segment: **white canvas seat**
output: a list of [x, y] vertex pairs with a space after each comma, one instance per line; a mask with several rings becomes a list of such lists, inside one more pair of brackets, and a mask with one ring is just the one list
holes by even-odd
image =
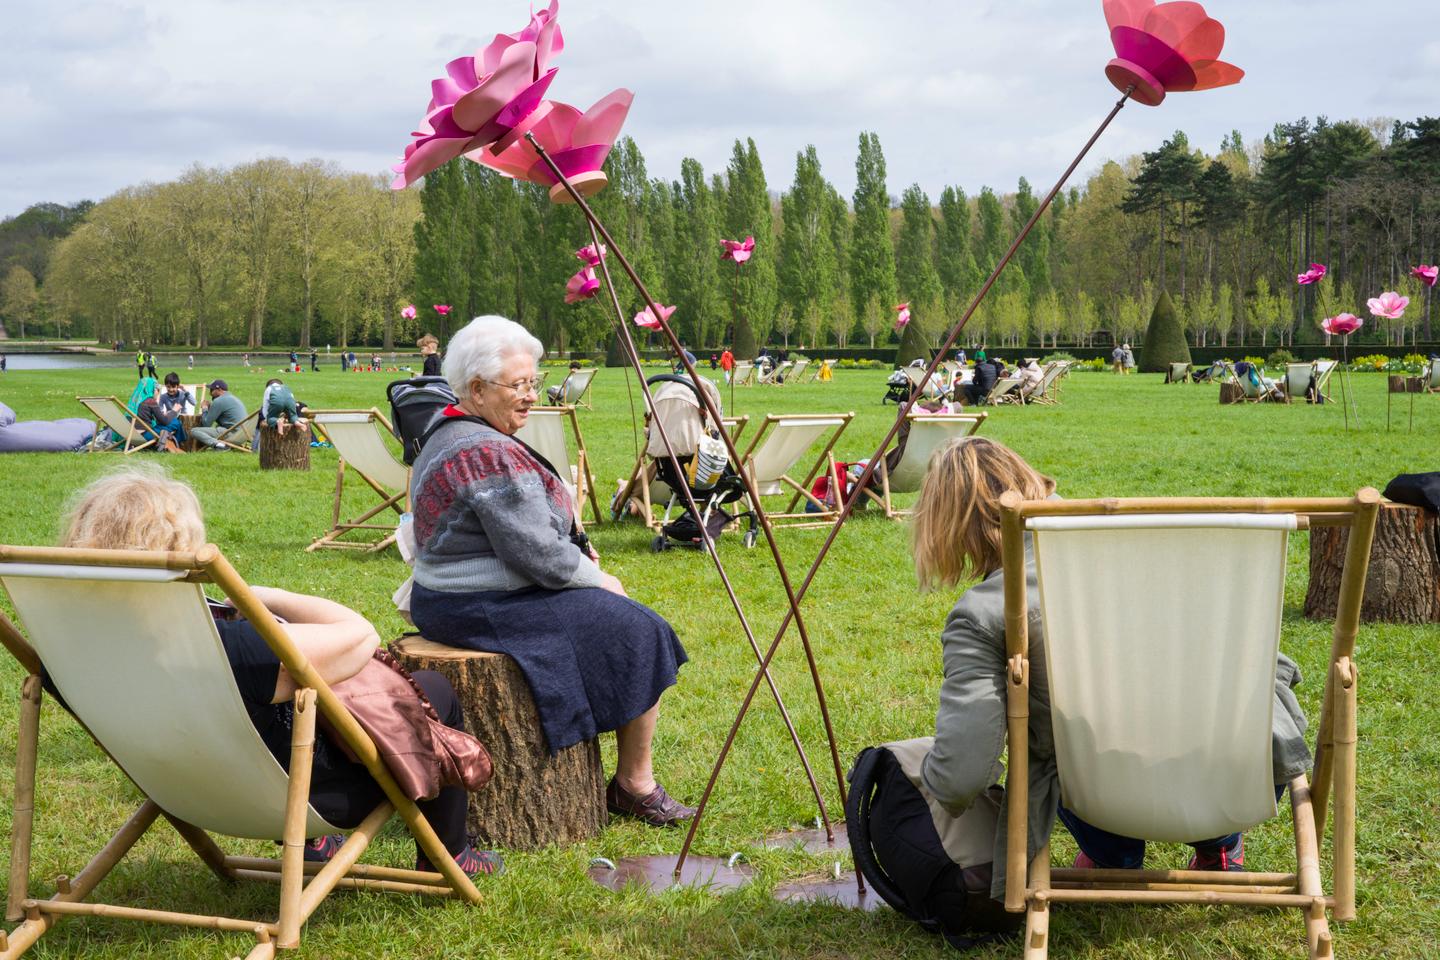
[[1328, 403], [1330, 399], [1329, 386], [1330, 378], [1338, 366], [1338, 361], [1322, 359], [1315, 362], [1315, 387], [1317, 395], [1325, 397]]
[[731, 384], [738, 386], [749, 386], [753, 385], [756, 367], [753, 361], [738, 361], [733, 369]]
[[776, 385], [783, 385], [790, 377], [795, 362], [787, 360], [780, 363], [774, 368], [774, 372], [770, 382]]
[[1274, 399], [1273, 391], [1265, 386], [1267, 379], [1263, 377], [1263, 372], [1256, 370], [1256, 376], [1262, 381], [1258, 384], [1252, 381], [1249, 376], [1241, 376], [1232, 364], [1224, 363], [1227, 381], [1236, 385], [1240, 392], [1242, 402], [1268, 402]]
[[[1272, 717], [1289, 533], [1315, 516], [1351, 527], [1317, 740], [1313, 790], [1303, 773], [1289, 784], [1297, 856], [1293, 872], [1208, 874], [1197, 871], [1052, 869], [1048, 844], [1027, 858], [1027, 788], [1008, 782], [1006, 908], [1027, 913], [1026, 958], [1047, 956], [1050, 904], [1061, 902], [1223, 903], [1296, 908], [1304, 913], [1311, 958], [1332, 955], [1324, 905], [1340, 920], [1354, 918], [1355, 760], [1355, 698], [1354, 641], [1380, 495], [1367, 488], [1351, 499], [1169, 499], [1081, 501], [1023, 501], [1014, 491], [1001, 496], [1007, 634], [1009, 770], [1029, 770], [1030, 678], [1025, 533], [1030, 534], [1038, 586], [1056, 763], [1064, 804], [1088, 823], [1126, 837], [1187, 843], [1250, 829], [1276, 814], [1272, 748]], [[1334, 795], [1333, 898], [1323, 894], [1318, 848], [1331, 790]]]
[[1165, 381], [1167, 383], [1182, 383], [1190, 380], [1191, 376], [1190, 369], [1192, 365], [1188, 362], [1171, 362], [1168, 366]]
[[911, 510], [895, 508], [892, 495], [899, 493], [912, 493], [919, 490], [933, 451], [950, 438], [972, 436], [977, 432], [990, 414], [982, 411], [972, 413], [950, 414], [933, 414], [922, 412], [907, 413], [909, 428], [900, 460], [893, 471], [889, 470], [886, 458], [882, 456], [873, 474], [880, 485], [880, 494], [868, 488], [864, 493], [884, 509], [888, 518], [897, 519], [910, 515]]
[[811, 361], [807, 358], [802, 358], [794, 362], [793, 367], [786, 376], [785, 382], [798, 384], [805, 382], [804, 378], [806, 371], [811, 367]]
[[119, 400], [112, 396], [100, 397], [79, 397], [75, 398], [96, 418], [96, 430], [87, 449], [92, 450], [100, 449], [100, 438], [109, 431], [114, 433], [121, 438], [121, 443], [114, 445], [126, 455], [155, 446], [160, 442], [158, 434], [129, 412]]
[[1297, 398], [1304, 399], [1309, 388], [1315, 377], [1316, 367], [1315, 363], [1287, 363], [1284, 383], [1284, 389], [1288, 402], [1294, 402]]
[[1007, 403], [1020, 403], [1020, 396], [1010, 394], [1011, 390], [1020, 385], [1021, 379], [1017, 376], [1010, 376], [998, 380], [986, 396], [981, 400], [981, 404], [996, 405]]
[[[371, 552], [383, 550], [394, 542], [399, 516], [403, 515], [408, 494], [410, 470], [390, 449], [385, 438], [392, 433], [389, 422], [377, 409], [363, 410], [314, 411], [310, 415], [314, 425], [331, 443], [339, 456], [330, 530], [306, 547], [306, 553], [321, 549], [359, 549]], [[342, 500], [347, 469], [359, 475], [380, 502], [351, 520], [341, 521]], [[358, 531], [380, 532], [384, 535], [377, 541], [345, 539]], [[376, 523], [374, 518], [390, 509], [396, 514], [396, 523]]]
[[[839, 511], [812, 497], [809, 486], [823, 468], [828, 468], [832, 477], [834, 472], [833, 447], [855, 414], [847, 413], [828, 415], [768, 415], [742, 455], [741, 468], [748, 474], [760, 497], [779, 496], [793, 491], [793, 495], [783, 513], [765, 512], [775, 526], [823, 526], [833, 522]], [[803, 479], [797, 481], [789, 474], [817, 443], [821, 446], [820, 454]], [[819, 512], [794, 513], [802, 498]]]
[[1425, 392], [1440, 392], [1440, 361], [1431, 359], [1422, 373], [1423, 388]]
[[597, 368], [582, 368], [569, 374], [563, 382], [560, 389], [559, 403], [563, 405], [583, 406], [587, 409], [594, 409], [587, 397], [592, 383], [597, 372]]
[[773, 364], [767, 369], [757, 367], [756, 383], [760, 385], [773, 385], [780, 369], [780, 365]]
[[[602, 522], [595, 491], [595, 481], [574, 406], [536, 406], [531, 408], [526, 422], [514, 436], [532, 447], [554, 466], [570, 492], [578, 521], [587, 499], [591, 507], [594, 523]], [[575, 452], [572, 456], [567, 434], [574, 445]]]
[[[12, 876], [7, 916], [29, 915], [0, 949], [0, 958], [19, 957], [65, 914], [102, 915], [247, 933], [258, 937], [251, 959], [274, 958], [276, 947], [297, 947], [302, 923], [337, 886], [386, 887], [373, 881], [382, 876], [397, 889], [454, 896], [477, 903], [479, 895], [380, 761], [373, 743], [213, 545], [189, 554], [0, 546], [0, 582], [13, 604], [28, 640], [0, 614], [0, 639], [27, 671], [20, 725], [12, 862], [20, 868]], [[42, 666], [70, 711], [147, 799], [77, 880], [48, 900], [27, 900], [33, 820], [21, 801], [34, 793]], [[258, 879], [281, 886], [279, 920], [267, 922], [84, 903], [90, 892], [162, 813], [215, 874], [227, 880]], [[215, 581], [250, 620], [299, 686], [290, 761], [293, 779], [263, 744], [242, 702], [201, 583]], [[318, 873], [303, 890], [303, 839], [337, 831], [307, 803], [317, 709], [340, 740], [363, 761], [389, 798], [366, 818], [325, 870]], [[442, 874], [353, 865], [385, 822], [398, 811]], [[206, 833], [285, 842], [281, 860], [227, 856]]]

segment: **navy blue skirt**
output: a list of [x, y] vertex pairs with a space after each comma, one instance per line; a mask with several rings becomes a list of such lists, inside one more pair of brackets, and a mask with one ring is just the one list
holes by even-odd
[[599, 588], [551, 590], [541, 588], [456, 594], [433, 591], [414, 583], [410, 615], [425, 638], [446, 645], [511, 656], [517, 663], [528, 681], [551, 754], [624, 725], [656, 705], [662, 693], [676, 682], [678, 669], [688, 658], [675, 632], [663, 618], [639, 602]]

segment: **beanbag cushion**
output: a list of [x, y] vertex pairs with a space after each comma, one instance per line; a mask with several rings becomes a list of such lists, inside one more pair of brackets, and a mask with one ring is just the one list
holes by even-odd
[[72, 452], [82, 450], [94, 436], [95, 426], [92, 421], [81, 418], [69, 418], [53, 421], [16, 422], [16, 415], [12, 409], [0, 402], [0, 453], [13, 452]]
[[10, 426], [16, 422], [17, 417], [14, 411], [2, 402], [0, 402], [0, 427]]

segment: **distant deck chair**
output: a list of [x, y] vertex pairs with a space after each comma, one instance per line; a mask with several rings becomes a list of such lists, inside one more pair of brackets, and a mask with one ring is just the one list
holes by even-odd
[[888, 469], [885, 457], [881, 457], [873, 474], [880, 484], [880, 493], [868, 488], [864, 494], [883, 508], [887, 517], [897, 519], [909, 516], [912, 510], [895, 508], [892, 495], [899, 493], [912, 493], [918, 491], [929, 464], [930, 456], [944, 442], [952, 438], [973, 436], [990, 415], [985, 411], [957, 414], [932, 414], [921, 411], [908, 413], [909, 430], [900, 460], [893, 472]]
[[[810, 415], [809, 414], [767, 415], [741, 457], [741, 467], [751, 479], [761, 497], [781, 496], [793, 490], [794, 494], [782, 513], [765, 511], [773, 526], [806, 527], [827, 526], [833, 523], [840, 511], [816, 499], [810, 492], [810, 485], [825, 467], [833, 477], [834, 461], [832, 452], [837, 441], [855, 415], [851, 413]], [[814, 464], [799, 482], [789, 474], [817, 443], [823, 446]], [[793, 512], [802, 499], [819, 512]]]
[[773, 385], [780, 370], [780, 364], [773, 364], [769, 367], [768, 371], [757, 366], [757, 372], [755, 380], [756, 384], [761, 385]]
[[[526, 423], [514, 436], [532, 447], [555, 467], [571, 494], [578, 520], [587, 501], [590, 505], [594, 522], [599, 523], [602, 519], [595, 491], [595, 480], [574, 406], [535, 406], [530, 408]], [[575, 450], [573, 457], [566, 437], [567, 422]]]
[[1171, 362], [1169, 364], [1164, 383], [1180, 383], [1192, 381], [1191, 372], [1191, 364], [1188, 362]]
[[1027, 402], [1055, 405], [1060, 404], [1058, 384], [1068, 371], [1068, 365], [1063, 361], [1051, 361], [1044, 369], [1041, 380], [1037, 383], [1035, 389], [1024, 398]]
[[793, 362], [793, 367], [786, 376], [785, 382], [797, 384], [804, 382], [803, 378], [807, 370], [811, 365], [811, 361], [807, 358], [802, 358]]
[[[125, 405], [113, 396], [99, 397], [80, 397], [76, 398], [96, 419], [96, 430], [86, 449], [91, 451], [102, 449], [121, 449], [123, 454], [128, 455], [157, 445], [160, 437], [156, 431], [126, 409]], [[101, 437], [111, 432], [120, 437], [122, 441], [109, 447], [101, 447]]]
[[559, 401], [560, 405], [582, 406], [588, 410], [593, 410], [592, 402], [587, 399], [591, 385], [598, 370], [597, 368], [583, 368], [572, 373], [562, 382]]
[[1010, 394], [1011, 390], [1020, 385], [1021, 379], [1016, 376], [1008, 376], [997, 381], [992, 388], [980, 402], [983, 405], [996, 405], [1010, 403], [1021, 403], [1021, 398], [1016, 394]]
[[[22, 682], [7, 919], [27, 918], [0, 943], [0, 957], [17, 958], [67, 914], [155, 922], [246, 934], [257, 938], [249, 960], [272, 960], [277, 950], [298, 947], [302, 926], [335, 888], [437, 894], [476, 904], [481, 896], [379, 758], [374, 743], [214, 545], [189, 553], [0, 546], [0, 583], [12, 601], [26, 637], [0, 612], [0, 640], [28, 674]], [[29, 890], [43, 669], [76, 719], [144, 795], [144, 802], [100, 852], [49, 899], [32, 899]], [[279, 883], [279, 919], [269, 922], [88, 902], [89, 895], [161, 815], [167, 819], [206, 865], [221, 879]], [[289, 775], [260, 739], [241, 700], [201, 584], [215, 583], [254, 626], [300, 688], [296, 693]], [[317, 710], [330, 732], [368, 768], [386, 796], [324, 867], [303, 862], [304, 840], [338, 831], [307, 803]], [[360, 865], [355, 863], [393, 814], [398, 813], [439, 873]], [[280, 859], [226, 855], [208, 833], [284, 842]], [[60, 808], [81, 835], [80, 815]]]
[[751, 361], [738, 361], [732, 372], [732, 384], [738, 386], [753, 386], [757, 366]]
[[[1339, 921], [1355, 918], [1356, 631], [1380, 497], [1367, 488], [1350, 499], [1183, 499], [1024, 501], [1012, 490], [1001, 497], [1007, 634], [1009, 770], [1028, 771], [1030, 746], [1029, 636], [1025, 569], [1028, 531], [1038, 576], [1054, 742], [1066, 806], [1090, 824], [1115, 833], [1149, 840], [1185, 842], [1246, 830], [1275, 815], [1271, 725], [1289, 531], [1314, 521], [1350, 527], [1317, 740], [1313, 788], [1303, 774], [1289, 783], [1296, 849], [1294, 872], [1263, 873], [1166, 870], [1052, 869], [1048, 843], [1028, 858], [1028, 779], [1007, 782], [1006, 909], [1026, 912], [1025, 957], [1040, 960], [1047, 955], [1051, 903], [1202, 903], [1295, 908], [1303, 912], [1310, 958], [1332, 957], [1326, 909]], [[1319, 851], [1331, 792], [1334, 802], [1332, 896], [1323, 893]]]
[[1317, 397], [1324, 397], [1326, 402], [1331, 402], [1329, 382], [1338, 365], [1338, 361], [1322, 359], [1315, 362], [1315, 389]]
[[1249, 376], [1240, 376], [1233, 365], [1227, 362], [1224, 366], [1226, 371], [1226, 382], [1234, 383], [1240, 390], [1240, 402], [1269, 402], [1275, 399], [1271, 390], [1265, 389], [1263, 382], [1263, 373], [1257, 370], [1256, 376], [1262, 378], [1262, 384], [1253, 383]]
[[[385, 437], [393, 434], [390, 423], [378, 409], [315, 411], [311, 414], [313, 424], [333, 445], [339, 457], [333, 503], [331, 528], [305, 548], [307, 553], [322, 549], [357, 549], [372, 552], [383, 550], [394, 542], [399, 517], [404, 514], [411, 471], [387, 446]], [[381, 501], [350, 521], [341, 521], [342, 500], [347, 470], [357, 474]], [[375, 542], [346, 538], [357, 531], [376, 531], [384, 535]], [[396, 523], [378, 523], [373, 520], [388, 509], [396, 513]]]
[[[647, 447], [635, 464], [628, 479], [621, 483], [612, 502], [611, 517], [618, 520], [624, 517], [626, 506], [632, 499], [640, 502], [641, 518], [648, 528], [658, 534], [662, 532], [664, 519], [656, 516], [654, 508], [658, 505], [663, 506], [669, 502], [674, 491], [665, 481], [658, 479], [655, 464], [656, 456], [652, 455]], [[750, 419], [748, 415], [722, 416], [721, 421], [732, 442], [737, 444]], [[678, 443], [677, 438], [671, 436], [671, 443]]]
[[1305, 363], [1288, 363], [1283, 383], [1287, 403], [1292, 403], [1298, 398], [1303, 400], [1315, 379], [1316, 371], [1316, 365], [1312, 362]]

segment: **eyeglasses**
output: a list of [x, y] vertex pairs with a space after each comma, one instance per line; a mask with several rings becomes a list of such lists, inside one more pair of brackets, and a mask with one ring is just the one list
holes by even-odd
[[506, 383], [495, 381], [481, 381], [509, 389], [520, 395], [532, 393], [538, 394], [539, 389], [542, 381], [537, 378], [518, 380], [512, 383]]

